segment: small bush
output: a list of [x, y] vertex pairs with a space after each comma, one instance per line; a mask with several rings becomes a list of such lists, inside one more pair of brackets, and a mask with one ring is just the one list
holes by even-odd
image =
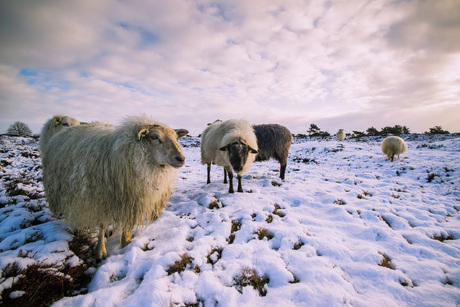
[[430, 128], [429, 131], [425, 132], [427, 134], [448, 134], [451, 132], [444, 130], [443, 130], [441, 126], [437, 126]]

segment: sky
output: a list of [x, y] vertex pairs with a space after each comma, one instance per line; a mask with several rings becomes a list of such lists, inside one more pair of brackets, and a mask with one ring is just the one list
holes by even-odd
[[118, 124], [127, 116], [145, 114], [174, 128], [186, 128], [193, 135], [199, 135], [208, 123], [217, 119], [244, 118], [254, 124], [277, 123], [286, 126], [293, 134], [304, 133], [313, 122], [324, 131], [335, 133], [340, 127], [349, 133], [373, 127], [380, 129], [386, 126], [405, 125], [413, 132], [424, 132], [437, 125], [451, 132], [460, 132], [460, 0], [431, 1], [357, 0], [350, 1], [244, 0], [205, 1], [199, 0], [109, 0], [91, 1], [14, 0], [0, 2], [0, 134], [16, 121], [23, 121], [37, 134], [44, 122], [55, 114], [69, 115], [85, 122], [97, 121]]

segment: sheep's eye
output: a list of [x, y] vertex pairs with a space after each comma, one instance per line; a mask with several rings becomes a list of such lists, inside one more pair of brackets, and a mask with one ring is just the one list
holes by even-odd
[[252, 153], [252, 150], [247, 151], [250, 153]]
[[158, 136], [156, 135], [151, 135], [151, 139], [154, 140], [158, 141], [161, 145], [162, 142]]

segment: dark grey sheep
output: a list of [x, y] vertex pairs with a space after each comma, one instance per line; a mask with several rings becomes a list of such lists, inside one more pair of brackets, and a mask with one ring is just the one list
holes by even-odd
[[284, 181], [289, 150], [293, 140], [292, 133], [284, 126], [277, 124], [263, 124], [261, 125], [254, 125], [254, 131], [257, 138], [258, 150], [258, 154], [256, 157], [256, 161], [266, 161], [272, 158], [276, 160], [280, 163], [280, 178]]

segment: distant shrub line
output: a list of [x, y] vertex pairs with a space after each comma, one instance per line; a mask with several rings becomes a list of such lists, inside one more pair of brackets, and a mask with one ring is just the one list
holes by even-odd
[[[365, 131], [357, 131], [353, 130], [351, 134], [347, 134], [353, 138], [357, 138], [369, 136], [383, 136], [394, 135], [411, 134], [409, 127], [398, 125], [392, 126], [394, 127], [389, 126], [383, 127], [380, 131], [374, 127], [369, 128]], [[326, 131], [322, 131], [316, 124], [311, 124], [308, 130], [306, 130], [307, 134], [298, 134], [294, 136], [300, 138], [313, 137], [326, 138], [332, 135]], [[445, 130], [440, 126], [436, 126], [429, 129], [430, 130], [423, 133], [429, 135], [445, 134], [449, 134], [450, 132]]]

